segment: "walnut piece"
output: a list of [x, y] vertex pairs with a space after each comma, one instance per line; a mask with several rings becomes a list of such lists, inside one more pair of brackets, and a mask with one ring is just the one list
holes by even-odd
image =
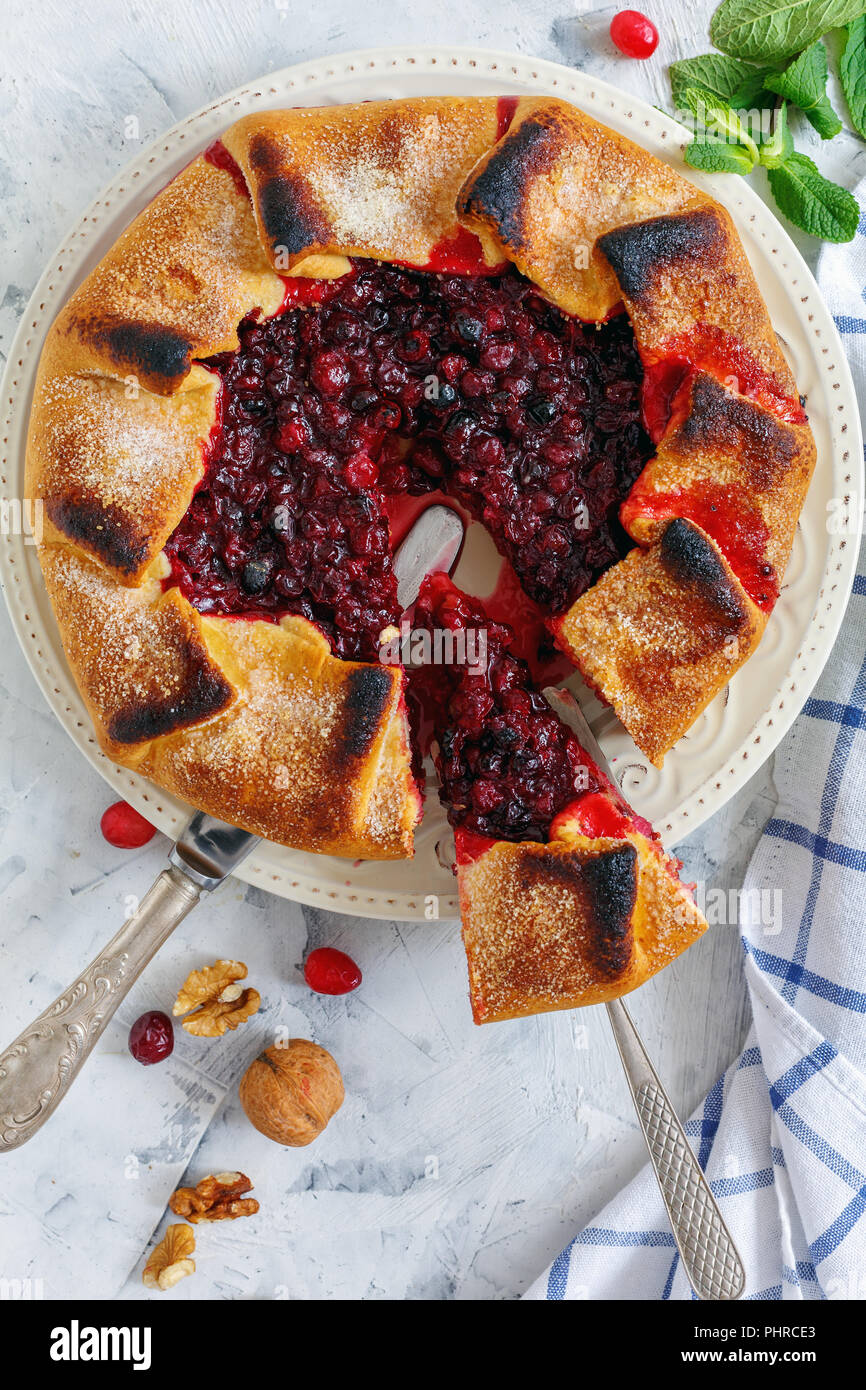
[[183, 1224], [169, 1226], [162, 1240], [151, 1253], [143, 1272], [142, 1279], [146, 1287], [165, 1291], [173, 1287], [183, 1278], [195, 1273], [195, 1262], [190, 1258], [195, 1248], [195, 1236], [190, 1226]]
[[236, 982], [247, 976], [247, 967], [242, 961], [220, 960], [213, 965], [191, 973], [182, 987], [173, 1007], [173, 1016], [189, 1015], [183, 1019], [183, 1029], [194, 1036], [211, 1037], [221, 1036], [229, 1029], [233, 1030], [260, 1008], [261, 998], [255, 989], [242, 987]]
[[182, 1187], [175, 1191], [169, 1200], [170, 1209], [177, 1215], [182, 1216], [193, 1223], [232, 1219], [255, 1214], [259, 1209], [258, 1200], [251, 1198], [246, 1198], [242, 1195], [251, 1190], [253, 1185], [247, 1176], [238, 1172], [227, 1172], [205, 1177], [194, 1188]]

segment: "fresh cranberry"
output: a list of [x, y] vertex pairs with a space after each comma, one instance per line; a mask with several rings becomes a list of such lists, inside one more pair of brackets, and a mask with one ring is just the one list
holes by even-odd
[[611, 38], [616, 47], [626, 56], [637, 59], [645, 59], [652, 55], [658, 45], [659, 37], [656, 27], [647, 17], [638, 11], [627, 9], [616, 14], [610, 24]]
[[141, 847], [150, 841], [156, 832], [154, 827], [135, 809], [125, 801], [118, 801], [106, 809], [101, 818], [100, 824], [103, 837], [116, 848], [128, 849]]
[[129, 1049], [134, 1058], [143, 1065], [152, 1065], [164, 1060], [172, 1053], [174, 1045], [174, 1037], [172, 1021], [163, 1011], [150, 1011], [143, 1014], [132, 1026], [129, 1036]]
[[325, 947], [313, 950], [304, 962], [304, 973], [305, 979], [310, 988], [319, 993], [331, 995], [342, 995], [355, 990], [362, 983], [362, 973], [354, 961], [345, 953], [335, 948]]

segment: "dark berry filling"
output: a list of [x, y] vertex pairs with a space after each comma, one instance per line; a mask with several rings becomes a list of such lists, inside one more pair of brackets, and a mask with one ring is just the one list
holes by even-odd
[[641, 367], [629, 322], [624, 314], [598, 326], [571, 319], [553, 307], [515, 270], [489, 275], [437, 274], [362, 260], [313, 307], [295, 307], [290, 295], [284, 312], [268, 321], [244, 320], [238, 352], [218, 355], [205, 364], [222, 378], [221, 417], [206, 463], [205, 478], [167, 546], [175, 581], [200, 612], [275, 618], [297, 612], [319, 625], [341, 657], [372, 659], [383, 627], [399, 618], [383, 495], [446, 490], [487, 527], [528, 593], [548, 613], [560, 613], [630, 546], [616, 514], [652, 450], [640, 413]]
[[[533, 688], [529, 666], [512, 652], [513, 632], [506, 624], [491, 622], [482, 607], [439, 574], [426, 579], [414, 611], [413, 626], [432, 634], [438, 631], [485, 633], [484, 660], [424, 666], [410, 672], [409, 706], [416, 728], [428, 724], [439, 746], [434, 758], [440, 780], [440, 795], [452, 825], [493, 840], [547, 840], [554, 817], [586, 794], [612, 790], [607, 781], [581, 749], [575, 734], [559, 719], [542, 695]], [[478, 655], [477, 637], [474, 645], [464, 641], [464, 650], [474, 657]]]

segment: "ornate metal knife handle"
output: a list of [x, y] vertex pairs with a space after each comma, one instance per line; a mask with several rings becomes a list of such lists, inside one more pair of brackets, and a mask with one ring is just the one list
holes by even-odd
[[202, 889], [178, 867], [172, 866], [162, 872], [133, 915], [82, 973], [0, 1056], [0, 1152], [18, 1147], [30, 1138], [51, 1115], [68, 1090], [118, 1006], [151, 958], [198, 900]]
[[654, 1170], [671, 1223], [674, 1237], [687, 1275], [696, 1293], [703, 1300], [724, 1301], [740, 1298], [745, 1286], [745, 1272], [736, 1248], [682, 1126], [649, 1059], [634, 1023], [621, 999], [607, 1003], [608, 1014]]

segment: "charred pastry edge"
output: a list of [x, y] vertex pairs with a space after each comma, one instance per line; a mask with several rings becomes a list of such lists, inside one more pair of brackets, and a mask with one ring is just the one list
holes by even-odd
[[149, 542], [147, 537], [136, 535], [127, 512], [111, 503], [104, 503], [93, 495], [81, 492], [77, 497], [71, 488], [65, 496], [53, 496], [44, 499], [45, 511], [49, 521], [65, 539], [80, 548], [82, 552], [99, 559], [106, 567], [125, 579], [139, 572], [149, 553]]
[[175, 734], [193, 725], [197, 725], [226, 711], [235, 702], [236, 692], [225, 678], [200, 662], [192, 666], [192, 677], [182, 695], [173, 699], [169, 697], [146, 704], [142, 702], [125, 709], [119, 709], [107, 724], [107, 732], [111, 741], [119, 745], [149, 743], [158, 738]]
[[256, 195], [262, 224], [272, 253], [282, 246], [290, 257], [325, 249], [331, 241], [331, 229], [321, 211], [312, 201], [308, 184], [303, 176], [282, 174], [274, 163], [277, 152], [262, 134], [253, 138], [250, 145], [250, 164], [262, 181]]
[[[550, 169], [558, 146], [567, 136], [561, 112], [578, 110], [551, 98], [546, 104], [525, 98], [533, 110], [521, 120], [520, 107], [509, 129], [478, 162], [485, 165], [472, 190], [467, 184], [456, 202], [456, 220], [471, 226], [479, 218], [494, 222], [506, 255], [531, 279], [531, 272], [521, 263], [523, 198], [530, 175]], [[120, 378], [132, 369], [147, 389], [170, 398], [183, 390], [199, 349], [191, 337], [143, 317], [124, 319], [115, 314], [76, 317], [84, 285], [72, 297], [50, 331], [48, 341], [62, 354], [62, 339], [76, 340], [83, 332], [85, 343], [72, 350], [73, 362], [95, 352], [103, 370], [114, 368]], [[619, 278], [620, 289], [639, 298], [646, 293], [654, 269], [680, 261], [721, 255], [730, 233], [723, 210], [695, 190], [698, 205], [682, 213], [649, 219], [610, 230], [598, 239], [598, 246]], [[250, 155], [267, 174], [262, 211], [268, 253], [277, 245], [298, 248], [292, 259], [333, 247], [321, 214], [307, 199], [302, 176], [277, 173], [269, 166], [267, 143], [255, 145]], [[101, 551], [96, 543], [99, 504], [73, 492], [66, 499], [52, 498], [53, 524], [83, 554], [93, 558], [94, 551], [120, 584], [136, 571], [142, 543], [109, 508], [103, 511]], [[697, 584], [700, 573], [718, 601], [732, 613], [737, 604], [717, 573], [688, 541], [685, 533], [674, 531], [665, 544], [666, 561]], [[137, 729], [162, 728], [170, 719], [169, 710], [153, 707], [149, 720], [144, 710], [120, 728], [132, 742]], [[372, 688], [359, 694], [358, 746], [372, 717], [367, 704]], [[522, 177], [510, 185], [506, 174], [517, 166]], [[200, 698], [217, 702], [220, 696], [215, 688]], [[644, 159], [665, 168], [643, 150]]]
[[123, 319], [118, 315], [107, 314], [101, 317], [91, 314], [86, 317], [72, 316], [69, 321], [69, 330], [77, 334], [98, 356], [107, 358], [121, 377], [128, 374], [137, 376], [146, 388], [158, 394], [174, 394], [192, 369], [195, 346], [188, 337], [157, 323]]
[[344, 763], [344, 759], [362, 759], [369, 751], [380, 730], [381, 722], [393, 697], [393, 682], [385, 667], [359, 663], [351, 673], [349, 680], [349, 691], [346, 703], [347, 719], [345, 726], [338, 735], [338, 748], [335, 752], [335, 771]]
[[722, 263], [728, 246], [727, 228], [717, 207], [705, 207], [670, 216], [660, 216], [617, 228], [602, 235], [597, 244], [609, 263], [624, 294], [638, 305], [649, 295], [658, 272], [668, 267], [692, 264]]
[[639, 867], [638, 853], [632, 844], [604, 851], [587, 861], [583, 868], [583, 878], [588, 890], [591, 917], [590, 921], [596, 963], [601, 979], [614, 978], [623, 971], [630, 957], [633, 943], [633, 914], [637, 902]]
[[[473, 1017], [478, 1025], [608, 1001], [633, 991], [678, 956], [706, 931], [708, 925], [688, 890], [671, 871], [678, 865], [636, 829], [624, 837], [562, 839], [544, 845], [533, 842], [495, 842], [477, 859], [459, 867], [458, 876]], [[550, 918], [544, 910], [535, 910], [535, 893], [562, 890], [553, 913], [555, 924], [550, 944], [572, 937], [577, 976], [551, 988], [544, 965]], [[515, 909], [522, 920], [513, 939], [508, 931]], [[540, 932], [541, 969], [533, 954], [535, 932]]]
[[727, 571], [717, 551], [704, 532], [692, 522], [682, 518], [674, 518], [666, 526], [660, 541], [660, 553], [663, 566], [677, 585], [690, 591], [710, 609], [717, 611], [721, 620], [739, 628], [748, 620], [749, 613], [743, 601], [745, 594], [735, 577]]
[[720, 448], [734, 441], [734, 436], [747, 438], [757, 460], [762, 454], [766, 463], [768, 453], [775, 459], [778, 455], [784, 465], [789, 464], [797, 453], [799, 427], [781, 419], [746, 396], [733, 394], [708, 372], [698, 371], [691, 381], [690, 408], [680, 426], [664, 437], [667, 443], [676, 437], [683, 453], [692, 448]]
[[[765, 607], [770, 612], [777, 598], [802, 506], [817, 458], [814, 440], [807, 426], [781, 419], [750, 398], [731, 394], [715, 377], [700, 370], [683, 386], [685, 398], [675, 410], [669, 427], [620, 510], [621, 521], [634, 540], [644, 548], [657, 539], [670, 516], [652, 511], [654, 497], [671, 497], [671, 512], [676, 504], [675, 477], [679, 470], [687, 497], [699, 494], [702, 481], [716, 482], [715, 458], [724, 472], [736, 460], [737, 470], [729, 486], [743, 494], [744, 510], [752, 503], [755, 515], [767, 531], [764, 547], [767, 581], [775, 589]], [[737, 573], [746, 588], [748, 579]]]
[[[604, 838], [590, 842], [586, 851], [571, 854], [566, 843], [542, 845], [532, 842], [498, 842], [481, 857], [491, 862], [496, 881], [492, 893], [503, 892], [503, 881], [513, 874], [522, 899], [530, 902], [535, 889], [561, 888], [579, 911], [581, 903], [587, 912], [582, 922], [584, 953], [596, 984], [609, 987], [611, 997], [632, 960], [634, 944], [634, 914], [638, 899], [640, 862], [637, 850], [630, 841]], [[470, 991], [474, 1021], [479, 1024], [522, 1014], [491, 1007], [489, 983], [478, 963], [484, 949], [476, 929], [475, 864], [458, 872], [463, 920], [463, 935], [469, 969]], [[571, 1007], [576, 1002], [571, 995], [559, 1007]], [[549, 1000], [537, 1007], [557, 1007]]]
[[[572, 656], [585, 680], [613, 709], [653, 765], [662, 767], [664, 756], [755, 651], [766, 627], [767, 615], [751, 600], [716, 542], [699, 525], [682, 517], [668, 520], [660, 537], [647, 547], [637, 547], [610, 569], [551, 627], [559, 645]], [[613, 610], [623, 615], [631, 636], [620, 646], [616, 635], [606, 643]], [[650, 661], [655, 669], [658, 654], [665, 660], [669, 680], [646, 681], [645, 673]], [[629, 597], [611, 600], [610, 591], [619, 583], [641, 600], [639, 608], [628, 610]], [[672, 635], [673, 645], [657, 644], [657, 632]], [[670, 586], [660, 592], [654, 565]], [[642, 639], [641, 623], [648, 625], [653, 639]], [[671, 614], [686, 601], [687, 616]]]
[[526, 186], [531, 177], [549, 172], [556, 155], [556, 145], [551, 140], [551, 132], [560, 134], [554, 110], [546, 116], [534, 111], [521, 120], [516, 120], [488, 157], [480, 173], [471, 177], [458, 196], [457, 211], [465, 219], [477, 219], [490, 225], [512, 258], [525, 247]]

